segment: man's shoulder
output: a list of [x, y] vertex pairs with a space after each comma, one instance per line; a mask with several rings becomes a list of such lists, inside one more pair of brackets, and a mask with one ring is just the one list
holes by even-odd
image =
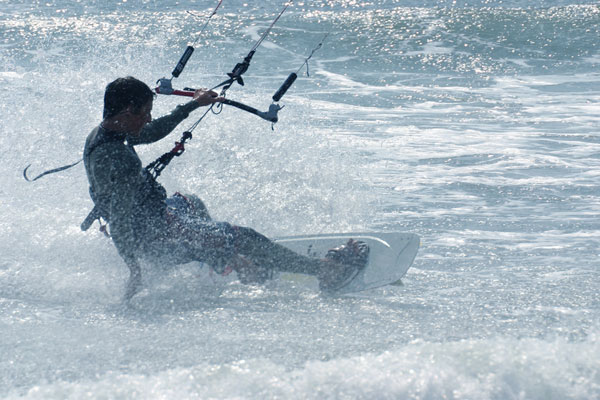
[[84, 149], [84, 156], [89, 156], [93, 153], [100, 151], [101, 152], [117, 152], [126, 151], [127, 147], [124, 143], [125, 135], [107, 131], [100, 126], [95, 127], [87, 137]]
[[88, 135], [85, 142], [85, 147], [83, 148], [87, 149], [97, 136], [100, 129], [100, 126], [96, 126]]

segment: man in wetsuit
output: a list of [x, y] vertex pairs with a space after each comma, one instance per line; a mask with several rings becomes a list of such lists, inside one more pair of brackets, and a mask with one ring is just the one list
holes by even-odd
[[83, 158], [90, 187], [91, 196], [99, 215], [109, 223], [111, 237], [119, 253], [131, 271], [124, 298], [129, 299], [139, 291], [142, 285], [140, 259], [166, 260], [179, 264], [196, 260], [208, 263], [215, 271], [222, 273], [229, 267], [236, 271], [242, 282], [262, 282], [276, 270], [318, 275], [321, 290], [332, 291], [348, 282], [367, 264], [368, 248], [364, 243], [352, 241], [330, 251], [324, 260], [302, 256], [272, 241], [251, 229], [211, 220], [201, 201], [177, 194], [168, 200], [165, 190], [142, 165], [133, 146], [156, 142], [166, 136], [196, 108], [223, 101], [215, 92], [203, 89], [195, 91], [192, 101], [177, 107], [168, 115], [152, 120], [151, 115], [154, 93], [146, 84], [132, 77], [116, 79], [105, 88], [103, 120], [89, 135], [86, 141]]

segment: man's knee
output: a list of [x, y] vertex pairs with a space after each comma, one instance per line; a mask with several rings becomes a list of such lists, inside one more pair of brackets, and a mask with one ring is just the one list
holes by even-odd
[[234, 240], [259, 240], [263, 238], [264, 236], [260, 234], [253, 229], [247, 227], [233, 226], [234, 238]]
[[204, 220], [210, 221], [211, 219], [207, 208], [203, 202], [200, 198], [194, 195], [190, 194], [182, 194], [178, 192], [172, 197], [177, 197], [181, 199], [185, 202], [188, 207], [191, 214]]
[[237, 252], [239, 253], [246, 254], [253, 253], [257, 250], [264, 246], [268, 245], [271, 242], [268, 238], [251, 228], [245, 227], [233, 226], [233, 242]]

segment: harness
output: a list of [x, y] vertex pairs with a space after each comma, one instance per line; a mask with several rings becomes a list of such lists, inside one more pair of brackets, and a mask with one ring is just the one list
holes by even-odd
[[[107, 229], [107, 225], [109, 221], [108, 213], [100, 208], [98, 199], [90, 184], [89, 193], [94, 203], [94, 207], [87, 216], [80, 226], [82, 231], [86, 231], [90, 228], [94, 221], [98, 220], [100, 227], [100, 231], [104, 233], [106, 236], [110, 236]], [[95, 138], [84, 154], [84, 158], [90, 156], [92, 152], [102, 145], [109, 143], [120, 142], [124, 142], [126, 135], [124, 134], [118, 134], [114, 132], [105, 131], [102, 127], [102, 131]], [[102, 219], [106, 222], [103, 224]], [[81, 160], [76, 163], [78, 163], [84, 159]]]
[[[170, 151], [165, 153], [156, 160], [145, 167], [145, 172], [149, 185], [153, 186], [160, 185], [155, 181], [167, 165], [171, 162], [173, 158], [181, 155], [185, 150], [184, 143], [191, 138], [191, 134], [187, 135], [185, 134], [180, 142], [175, 142], [174, 148]], [[101, 231], [108, 235], [106, 228], [106, 224], [101, 223], [103, 218], [108, 224], [109, 220], [108, 212], [99, 206], [99, 201], [91, 185], [88, 190], [95, 205], [80, 226], [81, 230], [85, 231], [89, 229], [95, 220], [99, 221]], [[83, 157], [89, 157], [93, 151], [102, 145], [113, 142], [121, 142], [126, 139], [126, 134], [114, 134], [110, 135], [106, 132], [98, 138], [88, 147], [87, 151]]]

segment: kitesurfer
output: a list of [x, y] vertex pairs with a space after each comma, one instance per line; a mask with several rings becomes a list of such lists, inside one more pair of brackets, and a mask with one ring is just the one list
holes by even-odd
[[90, 193], [98, 214], [108, 222], [112, 239], [119, 253], [129, 268], [130, 274], [124, 298], [129, 299], [142, 288], [140, 260], [144, 259], [177, 264], [198, 261], [207, 262], [218, 274], [234, 269], [243, 283], [264, 282], [276, 270], [318, 275], [321, 290], [331, 291], [342, 286], [356, 275], [367, 263], [368, 247], [364, 243], [351, 240], [338, 248], [330, 250], [324, 260], [300, 255], [274, 242], [252, 229], [211, 220], [204, 204], [196, 197], [177, 194], [168, 199], [165, 190], [144, 167], [134, 148], [138, 145], [156, 142], [166, 136], [193, 111], [202, 106], [206, 106], [223, 101], [214, 91], [203, 89], [195, 91], [192, 101], [176, 107], [169, 115], [153, 120], [151, 116], [154, 93], [146, 84], [132, 77], [124, 77], [109, 83], [105, 89], [103, 120], [89, 135], [86, 141], [83, 158], [90, 187]]

